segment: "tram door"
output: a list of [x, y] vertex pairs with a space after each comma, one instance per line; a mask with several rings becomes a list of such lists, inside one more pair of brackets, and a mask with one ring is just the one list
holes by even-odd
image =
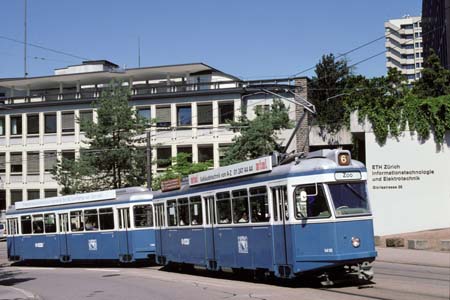
[[206, 258], [207, 266], [210, 269], [216, 269], [217, 267], [216, 255], [215, 246], [214, 225], [216, 220], [215, 215], [214, 195], [204, 196], [203, 198], [205, 210], [205, 228], [204, 226]]
[[19, 252], [17, 248], [16, 239], [17, 239], [16, 235], [18, 234], [18, 219], [16, 218], [12, 218], [7, 220], [7, 228], [8, 238], [9, 240], [7, 252], [8, 252], [8, 257], [11, 258], [18, 256], [19, 256]]
[[[156, 250], [157, 256], [164, 256], [163, 247], [163, 237], [162, 232], [163, 228], [165, 225], [165, 214], [164, 203], [160, 203], [155, 205], [156, 221], [156, 231], [157, 231], [155, 235], [156, 243]], [[158, 261], [158, 263], [163, 264], [165, 263], [162, 261]]]
[[118, 208], [119, 230], [118, 234], [119, 236], [119, 257], [121, 261], [126, 262], [131, 261], [132, 257], [130, 252], [132, 245], [131, 234], [129, 230], [130, 228], [130, 210], [127, 206], [126, 208]]
[[272, 196], [273, 213], [274, 221], [273, 231], [274, 247], [273, 251], [274, 255], [274, 263], [279, 270], [275, 270], [281, 273], [285, 271], [285, 268], [283, 266], [289, 265], [289, 240], [290, 234], [287, 223], [289, 220], [289, 210], [287, 194], [287, 186], [277, 186], [271, 188]]
[[57, 235], [59, 236], [60, 258], [63, 262], [70, 260], [68, 241], [69, 222], [69, 218], [68, 213], [60, 213], [59, 215], [58, 213], [59, 223], [59, 230], [61, 234]]

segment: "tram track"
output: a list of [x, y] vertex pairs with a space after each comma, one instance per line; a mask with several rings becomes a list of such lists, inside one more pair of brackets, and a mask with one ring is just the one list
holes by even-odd
[[[435, 299], [448, 300], [450, 297], [426, 294], [422, 293], [408, 292], [403, 290], [399, 290], [383, 288], [378, 288], [374, 287], [370, 290], [376, 291], [380, 291], [380, 292], [384, 291], [389, 292], [401, 293], [402, 299], [416, 299], [410, 296], [414, 296], [418, 299]], [[376, 295], [370, 295], [353, 292], [323, 288], [319, 290], [327, 292], [338, 294], [358, 297], [367, 299], [386, 300], [399, 300], [398, 295], [394, 297], [388, 297]]]

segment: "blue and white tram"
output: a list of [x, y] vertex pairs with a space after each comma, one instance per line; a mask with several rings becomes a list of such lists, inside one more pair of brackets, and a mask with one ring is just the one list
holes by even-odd
[[131, 262], [143, 260], [154, 260], [155, 246], [155, 240], [153, 222], [154, 217], [152, 199], [154, 195], [145, 188], [126, 188], [116, 190], [88, 193], [21, 202], [16, 202], [14, 206], [6, 212], [8, 232], [7, 241], [8, 259], [12, 261], [32, 261], [55, 260], [65, 263], [89, 260]]
[[330, 278], [343, 277], [356, 275], [360, 279], [372, 279], [371, 263], [377, 255], [375, 250], [372, 218], [367, 195], [367, 172], [363, 164], [350, 158], [350, 152], [343, 150], [322, 150], [311, 153], [304, 158], [272, 168], [272, 157], [266, 157], [234, 165], [194, 174], [189, 177], [189, 186], [183, 186], [179, 191], [161, 192], [154, 195], [156, 229], [156, 259], [159, 264], [177, 263], [190, 264], [211, 270], [254, 270], [284, 278], [293, 278], [301, 274], [313, 274], [323, 278], [323, 282], [331, 284]]

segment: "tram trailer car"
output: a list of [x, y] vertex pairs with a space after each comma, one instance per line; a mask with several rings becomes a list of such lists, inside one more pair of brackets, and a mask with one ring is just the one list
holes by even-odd
[[152, 193], [146, 189], [138, 187], [49, 198], [16, 203], [6, 212], [8, 229], [7, 242], [8, 260], [13, 261], [59, 261], [63, 263], [94, 261], [118, 261], [124, 263], [140, 261], [154, 261], [155, 241], [153, 222], [153, 214]]
[[362, 163], [352, 159], [349, 150], [320, 150], [289, 163], [273, 167], [271, 156], [190, 175], [188, 184], [175, 191], [154, 193], [156, 242], [156, 258], [158, 264], [188, 264], [211, 270], [234, 271], [245, 269], [273, 275], [283, 278], [294, 278], [302, 274], [314, 275], [322, 279], [322, 284], [332, 284], [334, 279], [355, 278], [369, 281], [373, 276], [371, 264], [376, 258], [372, 218], [367, 195], [367, 170]]

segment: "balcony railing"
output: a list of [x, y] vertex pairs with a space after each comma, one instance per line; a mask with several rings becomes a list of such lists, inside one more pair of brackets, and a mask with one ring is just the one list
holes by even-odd
[[[240, 81], [222, 81], [220, 82], [207, 82], [188, 84], [181, 83], [161, 84], [141, 84], [133, 85], [131, 89], [131, 96], [138, 96], [164, 94], [190, 92], [194, 92], [206, 90], [214, 90], [236, 88], [242, 87], [243, 83]], [[72, 92], [56, 93], [53, 91], [31, 91], [30, 96], [0, 97], [0, 104], [6, 105], [27, 103], [42, 102], [68, 100], [84, 100], [95, 99], [101, 96], [102, 92], [106, 88], [91, 89], [93, 88], [85, 89], [81, 88], [80, 92]]]

